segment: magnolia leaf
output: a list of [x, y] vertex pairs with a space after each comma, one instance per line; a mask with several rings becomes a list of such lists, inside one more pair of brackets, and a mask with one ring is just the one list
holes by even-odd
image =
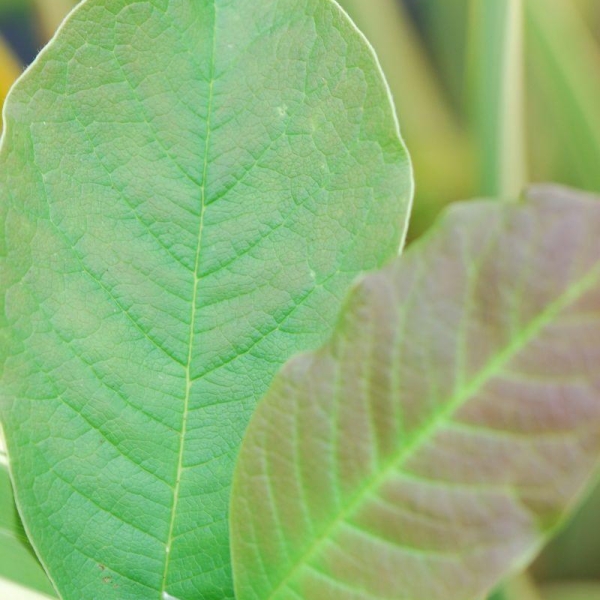
[[600, 451], [600, 202], [565, 190], [540, 188], [525, 202], [509, 205], [481, 200], [451, 208], [432, 233], [386, 269], [363, 280], [351, 293], [331, 341], [318, 351], [295, 358], [280, 373], [252, 419], [241, 452], [233, 486], [232, 513], [233, 558], [237, 600], [337, 599], [480, 600], [501, 578], [525, 566], [566, 514], [597, 466]]
[[[0, 545], [0, 597], [20, 600], [20, 593], [23, 598], [30, 598], [41, 597], [33, 591], [42, 592], [44, 598], [55, 596], [52, 586], [29, 544], [14, 503], [11, 484], [8, 471], [4, 464], [0, 464], [0, 533], [2, 541]], [[10, 588], [12, 595], [7, 595]], [[26, 589], [17, 593], [22, 587]], [[13, 581], [2, 582], [2, 579]]]
[[3, 282], [1, 407], [19, 508], [36, 549], [63, 598], [124, 598], [233, 599], [227, 515], [233, 464], [249, 417], [282, 363], [294, 353], [320, 345], [331, 332], [340, 303], [356, 273], [379, 266], [397, 253], [404, 235], [412, 188], [410, 168], [386, 85], [372, 50], [338, 6], [328, 0], [224, 0], [89, 0], [80, 5], [9, 96], [0, 160]]

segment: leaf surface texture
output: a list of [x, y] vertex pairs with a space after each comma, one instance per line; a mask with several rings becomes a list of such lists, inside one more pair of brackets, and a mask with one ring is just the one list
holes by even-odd
[[249, 417], [281, 364], [295, 352], [318, 346], [329, 334], [343, 295], [356, 274], [378, 266], [397, 253], [403, 239], [412, 190], [410, 168], [386, 85], [371, 49], [340, 9], [328, 0], [87, 0], [78, 8], [9, 96], [0, 160], [3, 283], [1, 408], [19, 505], [32, 540], [64, 598], [222, 600], [233, 597], [227, 516], [232, 467]]

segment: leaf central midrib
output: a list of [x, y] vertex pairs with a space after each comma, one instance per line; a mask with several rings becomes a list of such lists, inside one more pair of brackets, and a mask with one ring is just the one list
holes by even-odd
[[211, 132], [211, 121], [215, 75], [216, 35], [216, 4], [213, 12], [212, 45], [210, 60], [209, 85], [207, 105], [206, 128], [204, 151], [202, 180], [200, 190], [200, 212], [198, 232], [198, 238], [193, 275], [193, 288], [189, 331], [188, 338], [188, 352], [185, 367], [185, 389], [177, 469], [168, 536], [165, 546], [165, 562], [159, 600], [163, 600], [166, 591], [174, 531], [181, 485], [181, 479], [184, 467], [183, 461], [187, 431], [190, 397], [194, 379], [191, 374], [197, 307], [198, 292], [199, 284], [202, 278], [198, 276], [200, 261], [206, 204], [206, 183], [208, 167], [208, 160]]
[[408, 441], [406, 445], [393, 455], [387, 463], [359, 489], [349, 503], [326, 527], [303, 554], [293, 563], [279, 583], [269, 594], [265, 600], [275, 600], [279, 592], [292, 582], [298, 571], [307, 564], [329, 538], [335, 529], [352, 515], [369, 493], [379, 488], [390, 472], [402, 465], [421, 447], [424, 441], [432, 437], [455, 412], [468, 400], [480, 391], [487, 382], [491, 379], [520, 351], [538, 335], [543, 328], [558, 314], [598, 282], [600, 275], [600, 263], [596, 263], [585, 275], [551, 303], [536, 317], [528, 325], [519, 336], [514, 339], [481, 369], [468, 385], [454, 393], [444, 408], [433, 415], [429, 423]]

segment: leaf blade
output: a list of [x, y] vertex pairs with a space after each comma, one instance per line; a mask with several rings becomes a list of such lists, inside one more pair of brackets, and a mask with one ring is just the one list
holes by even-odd
[[[36, 547], [65, 598], [94, 597], [232, 597], [227, 524], [228, 489], [237, 447], [254, 405], [285, 356], [318, 344], [334, 321], [338, 299], [357, 273], [382, 263], [402, 245], [412, 190], [410, 168], [384, 80], [371, 49], [335, 4], [314, 1], [197, 3], [192, 1], [87, 0], [74, 11], [57, 36], [15, 88], [6, 105], [7, 128], [2, 143], [6, 283], [5, 292], [2, 411], [16, 484], [16, 497]], [[56, 546], [68, 549], [64, 556], [56, 556]]]
[[[452, 210], [433, 233], [383, 272], [366, 278], [351, 294], [332, 340], [320, 351], [291, 360], [278, 377], [254, 415], [240, 454], [232, 497], [232, 543], [237, 596], [242, 600], [276, 600], [293, 597], [476, 599], [483, 596], [505, 574], [522, 568], [557, 524], [598, 463], [600, 412], [597, 397], [600, 381], [594, 371], [600, 297], [600, 247], [597, 242], [600, 213], [597, 201], [543, 189], [524, 205], [498, 205], [483, 201]], [[575, 347], [568, 337], [584, 330]], [[565, 253], [558, 261], [555, 248]], [[550, 343], [546, 353], [541, 340]]]

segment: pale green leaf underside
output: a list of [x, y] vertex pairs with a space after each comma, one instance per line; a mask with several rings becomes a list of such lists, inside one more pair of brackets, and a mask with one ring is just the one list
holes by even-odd
[[293, 359], [282, 371], [252, 418], [236, 469], [232, 505], [232, 544], [237, 600], [375, 600], [480, 600], [502, 576], [527, 562], [562, 518], [598, 463], [600, 443], [600, 201], [566, 191], [541, 188], [523, 203], [504, 205], [486, 200], [453, 207], [426, 239], [412, 247], [391, 266], [361, 282], [350, 295], [332, 340], [322, 350]]
[[0, 159], [4, 281], [2, 407], [18, 502], [34, 544], [64, 599], [232, 599], [227, 517], [230, 482], [237, 450], [250, 415], [281, 364], [295, 352], [317, 346], [328, 336], [342, 297], [356, 273], [379, 266], [397, 252], [403, 238], [412, 187], [410, 169], [381, 72], [369, 47], [338, 7], [326, 0], [87, 0], [75, 13], [11, 94], [5, 109], [6, 128]]

